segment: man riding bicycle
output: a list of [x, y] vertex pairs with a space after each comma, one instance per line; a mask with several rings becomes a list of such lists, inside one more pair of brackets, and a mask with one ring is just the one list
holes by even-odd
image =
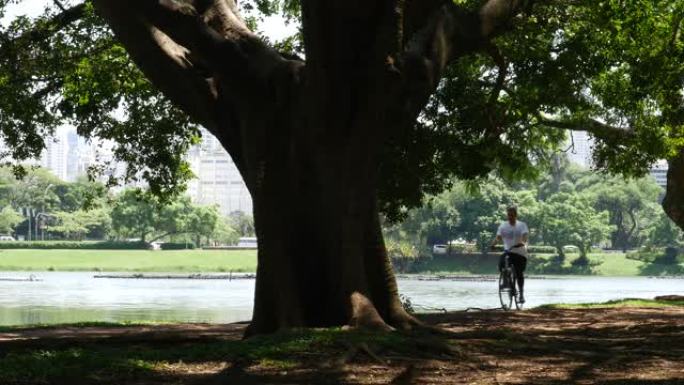
[[525, 303], [523, 294], [524, 282], [524, 273], [527, 263], [527, 251], [526, 246], [528, 238], [528, 226], [523, 222], [517, 220], [517, 207], [513, 206], [507, 208], [507, 214], [508, 220], [503, 222], [499, 225], [495, 239], [492, 242], [491, 247], [494, 247], [498, 242], [503, 241], [504, 245], [504, 250], [499, 262], [499, 271], [503, 270], [504, 266], [504, 259], [507, 254], [510, 262], [514, 267], [515, 273], [519, 288], [519, 303]]

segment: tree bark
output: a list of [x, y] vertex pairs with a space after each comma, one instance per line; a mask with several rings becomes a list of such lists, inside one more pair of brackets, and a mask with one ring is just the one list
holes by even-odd
[[666, 193], [662, 205], [667, 215], [684, 231], [684, 149], [681, 149], [677, 156], [670, 160], [667, 176], [667, 182]]

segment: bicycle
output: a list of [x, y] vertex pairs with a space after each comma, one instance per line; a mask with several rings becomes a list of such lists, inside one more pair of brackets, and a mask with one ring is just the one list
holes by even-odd
[[523, 305], [519, 300], [516, 287], [517, 283], [515, 271], [515, 266], [510, 263], [509, 253], [504, 253], [504, 266], [500, 273], [499, 280], [499, 296], [501, 304], [503, 310], [507, 311], [511, 309], [514, 302], [517, 310], [521, 310]]

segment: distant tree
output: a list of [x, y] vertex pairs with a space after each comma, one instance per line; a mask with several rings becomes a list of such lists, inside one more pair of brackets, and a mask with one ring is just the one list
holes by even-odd
[[216, 226], [213, 232], [209, 238], [220, 245], [233, 245], [237, 244], [240, 236], [236, 230], [232, 227], [230, 219], [222, 216], [219, 216]]
[[409, 243], [420, 249], [436, 244], [446, 244], [457, 236], [457, 227], [459, 224], [459, 214], [457, 209], [450, 200], [450, 196], [446, 193], [439, 195], [428, 201], [428, 203], [422, 207], [409, 211], [404, 220], [399, 223], [386, 224], [384, 227], [384, 232], [387, 237], [392, 240], [394, 245], [404, 242]]
[[149, 236], [153, 234], [156, 230], [155, 226], [158, 220], [158, 214], [157, 203], [155, 199], [142, 191], [137, 189], [127, 189], [117, 196], [111, 213], [112, 229], [117, 236], [121, 238], [137, 238], [141, 241], [146, 242]]
[[535, 192], [527, 190], [516, 191], [514, 187], [496, 178], [489, 178], [475, 190], [470, 189], [464, 184], [458, 184], [448, 193], [452, 203], [460, 215], [459, 224], [456, 229], [458, 235], [477, 243], [480, 250], [484, 253], [488, 252], [489, 245], [495, 234], [499, 225], [505, 218], [506, 208], [512, 205], [517, 205], [520, 219], [532, 227], [535, 225], [537, 208]]
[[219, 219], [220, 217], [216, 206], [192, 206], [192, 209], [185, 220], [183, 231], [193, 236], [197, 247], [201, 246], [201, 239], [203, 238], [208, 239], [216, 234], [217, 227], [219, 226]]
[[98, 181], [92, 181], [85, 177], [81, 177], [72, 183], [66, 183], [56, 187], [55, 190], [60, 200], [59, 206], [62, 211], [76, 211], [80, 209], [88, 209], [94, 207], [100, 207], [106, 205], [109, 194], [108, 188], [102, 183]]
[[241, 211], [234, 211], [229, 214], [230, 222], [231, 227], [237, 231], [240, 237], [251, 237], [255, 236], [255, 229], [254, 218], [250, 215], [246, 214]]
[[97, 228], [104, 229], [108, 229], [111, 223], [111, 219], [107, 210], [100, 208], [101, 209], [83, 210], [79, 210], [72, 212], [59, 211], [53, 214], [57, 223], [51, 226], [51, 231], [61, 233], [68, 239], [83, 240], [86, 234]]
[[387, 242], [387, 248], [388, 254], [397, 270], [402, 273], [406, 273], [410, 271], [410, 266], [420, 257], [420, 253], [417, 247], [413, 244], [404, 240], [394, 240], [390, 238]]
[[579, 249], [581, 262], [588, 262], [587, 255], [592, 245], [605, 241], [614, 227], [609, 224], [609, 215], [607, 211], [598, 212], [593, 208], [589, 197], [581, 194], [559, 193], [552, 196], [540, 205], [540, 233], [545, 242], [555, 247], [561, 261], [565, 259], [564, 246], [569, 245], [577, 246]]
[[216, 206], [195, 206], [187, 196], [179, 196], [170, 201], [162, 201], [148, 192], [136, 189], [129, 189], [121, 193], [117, 198], [111, 214], [112, 220], [112, 230], [121, 237], [136, 237], [145, 242], [153, 242], [164, 238], [184, 235], [189, 236], [199, 245], [202, 237], [210, 237], [214, 232], [218, 223], [218, 212]]
[[659, 212], [656, 220], [655, 220], [649, 229], [649, 234], [647, 244], [648, 246], [662, 247], [675, 246], [681, 243], [684, 239], [684, 232], [663, 212]]
[[657, 214], [651, 209], [663, 190], [650, 178], [643, 178], [635, 180], [627, 180], [617, 177], [605, 179], [588, 187], [585, 191], [590, 194], [593, 204], [597, 211], [608, 211], [611, 223], [615, 229], [611, 235], [611, 243], [614, 248], [620, 248], [625, 251], [629, 248], [639, 245], [641, 231], [647, 228], [652, 216]]
[[13, 208], [7, 204], [0, 212], [0, 234], [11, 234], [19, 223], [23, 222], [24, 218]]

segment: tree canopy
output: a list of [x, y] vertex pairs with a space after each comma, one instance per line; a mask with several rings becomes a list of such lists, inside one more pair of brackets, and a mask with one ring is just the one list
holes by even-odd
[[[447, 188], [452, 177], [477, 178], [496, 170], [508, 180], [535, 175], [565, 141], [567, 129], [587, 130], [597, 139], [593, 154], [597, 168], [627, 175], [642, 175], [656, 159], [673, 159], [684, 140], [680, 121], [683, 115], [680, 93], [684, 72], [680, 26], [684, 7], [680, 1], [640, 1], [627, 3], [617, 1], [525, 2], [524, 12], [505, 25], [506, 33], [498, 33], [484, 49], [463, 57], [446, 69], [437, 91], [414, 126], [388, 134], [382, 164], [381, 196], [386, 213], [396, 217], [406, 208], [419, 206], [426, 194], [435, 194]], [[117, 143], [115, 157], [128, 162], [127, 178], [145, 178], [154, 192], [162, 194], [176, 191], [191, 174], [181, 155], [198, 139], [198, 132], [190, 120], [154, 88], [115, 38], [90, 1], [46, 4], [46, 11], [37, 18], [18, 17], [0, 29], [0, 107], [0, 131], [12, 157], [19, 160], [34, 156], [45, 146], [45, 139], [62, 123], [74, 124], [82, 136], [110, 139]], [[247, 24], [255, 28], [264, 16], [279, 14], [298, 24], [302, 15], [300, 1], [240, 1], [240, 8], [247, 16]], [[273, 44], [289, 55], [307, 55], [302, 33]], [[476, 10], [485, 1], [455, 1], [453, 6]], [[15, 1], [4, 1], [0, 6], [1, 12]]]

